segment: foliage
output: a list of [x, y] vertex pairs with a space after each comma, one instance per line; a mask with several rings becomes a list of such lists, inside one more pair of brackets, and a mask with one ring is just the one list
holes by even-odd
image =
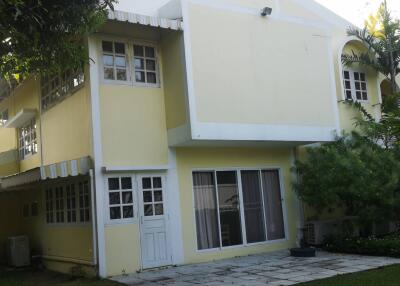
[[374, 236], [370, 236], [366, 238], [360, 238], [356, 237], [352, 238], [344, 238], [332, 236], [333, 237], [328, 238], [324, 247], [327, 250], [335, 252], [367, 255], [378, 256], [382, 256], [395, 257], [400, 258], [400, 233], [396, 233], [387, 236], [379, 237]]
[[397, 149], [389, 150], [382, 148], [369, 139], [354, 133], [349, 136], [345, 136], [334, 142], [325, 144], [317, 148], [307, 148], [307, 159], [302, 162], [297, 160], [295, 169], [299, 177], [299, 181], [293, 184], [301, 200], [320, 213], [337, 209], [343, 209], [346, 215], [357, 217], [357, 224], [364, 230], [370, 230], [373, 224], [397, 218], [400, 213], [400, 201], [397, 193], [400, 182], [400, 162]]
[[376, 16], [370, 16], [369, 20], [366, 22], [366, 26], [363, 30], [353, 27], [349, 28], [348, 35], [358, 38], [368, 49], [366, 52], [358, 53], [352, 51], [352, 54], [345, 54], [341, 57], [344, 64], [350, 66], [356, 64], [371, 68], [385, 76], [391, 83], [392, 94], [399, 91], [396, 81], [396, 77], [400, 72], [399, 66], [400, 62], [400, 29], [399, 20], [393, 19], [385, 1], [384, 0]]
[[83, 36], [96, 30], [105, 21], [107, 9], [112, 8], [115, 0], [51, 0], [47, 1], [37, 0], [0, 0], [0, 78], [8, 79], [13, 78], [20, 79], [30, 74], [50, 72], [62, 69], [82, 67], [84, 63], [88, 62], [88, 55], [83, 40]]

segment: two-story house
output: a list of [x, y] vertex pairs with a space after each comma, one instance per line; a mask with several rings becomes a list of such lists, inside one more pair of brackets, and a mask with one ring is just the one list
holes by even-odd
[[[65, 272], [76, 266], [104, 277], [164, 266], [185, 264], [284, 249], [295, 246], [301, 232], [302, 215], [291, 183], [295, 178], [291, 170], [300, 147], [309, 144], [332, 141], [344, 130], [351, 130], [356, 112], [343, 101], [358, 100], [379, 119], [381, 99], [381, 80], [375, 71], [342, 66], [341, 53], [365, 49], [362, 44], [346, 34], [349, 23], [310, 0], [173, 0], [147, 4], [148, 15], [136, 14], [139, 8], [125, 3], [129, 11], [114, 11], [101, 29], [86, 39], [91, 63], [82, 71], [67, 71], [51, 76], [32, 76], [9, 93], [2, 92], [0, 98], [0, 242], [3, 246], [9, 236], [26, 235], [30, 238], [32, 254], [41, 258], [48, 268]], [[0, 247], [0, 258], [5, 259], [4, 248]]]

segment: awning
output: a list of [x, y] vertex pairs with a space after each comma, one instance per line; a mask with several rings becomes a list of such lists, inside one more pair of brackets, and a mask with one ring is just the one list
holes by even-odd
[[133, 13], [114, 10], [115, 11], [109, 10], [108, 17], [109, 20], [114, 20], [124, 22], [149, 26], [162, 28], [174, 30], [183, 30], [183, 24], [181, 20], [174, 20], [163, 18], [148, 16]]
[[21, 127], [25, 124], [30, 120], [34, 118], [35, 118], [37, 112], [36, 109], [23, 109], [19, 111], [15, 116], [8, 120], [4, 126], [6, 128], [17, 128]]
[[1, 181], [1, 189], [4, 190], [15, 188], [26, 185], [52, 179], [72, 177], [84, 175], [88, 175], [90, 169], [92, 165], [90, 157], [83, 157], [83, 158], [61, 162], [55, 164], [44, 166], [2, 178]]

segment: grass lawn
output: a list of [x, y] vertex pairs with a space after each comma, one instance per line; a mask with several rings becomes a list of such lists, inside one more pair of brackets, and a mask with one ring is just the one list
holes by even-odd
[[387, 267], [369, 271], [352, 274], [344, 275], [326, 279], [310, 282], [297, 285], [299, 286], [360, 286], [396, 286], [400, 285], [400, 265], [396, 265]]
[[119, 286], [122, 284], [119, 284], [105, 280], [77, 278], [66, 275], [45, 271], [22, 270], [12, 271], [5, 271], [0, 268], [0, 286]]

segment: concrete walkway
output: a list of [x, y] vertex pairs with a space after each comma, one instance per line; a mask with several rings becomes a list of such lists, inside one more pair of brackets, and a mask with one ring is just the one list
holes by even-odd
[[325, 252], [318, 252], [317, 257], [313, 258], [298, 258], [290, 257], [287, 251], [258, 255], [222, 260], [213, 262], [175, 267], [162, 270], [150, 271], [124, 276], [115, 277], [113, 280], [129, 285], [153, 286], [160, 285], [176, 285], [185, 286], [208, 285], [212, 286], [229, 285], [262, 286], [283, 285], [293, 285], [299, 283], [331, 277], [333, 276], [367, 270], [394, 264], [400, 264], [400, 259], [387, 258], [383, 257], [370, 257], [355, 255], [349, 255], [333, 254]]

